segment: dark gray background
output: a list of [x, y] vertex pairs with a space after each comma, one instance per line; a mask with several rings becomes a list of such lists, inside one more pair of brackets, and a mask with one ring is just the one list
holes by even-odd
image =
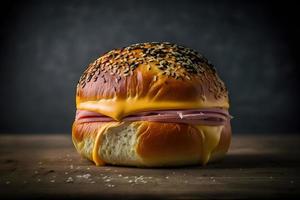
[[138, 42], [153, 41], [167, 41], [187, 46], [196, 49], [214, 63], [221, 77], [225, 82], [230, 92], [231, 104], [231, 114], [235, 117], [232, 122], [234, 133], [298, 133], [299, 88], [297, 79], [299, 75], [298, 64], [299, 25], [296, 18], [296, 5], [289, 3], [272, 3], [257, 1], [160, 1], [31, 1], [21, 2], [11, 1], [1, 2], [1, 48], [0, 52], [1, 86], [1, 96], [0, 133], [69, 133], [75, 112], [75, 89], [77, 81], [87, 65], [103, 53], [109, 50]]

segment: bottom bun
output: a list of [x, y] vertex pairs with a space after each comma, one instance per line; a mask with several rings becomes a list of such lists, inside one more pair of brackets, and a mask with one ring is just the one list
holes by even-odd
[[217, 160], [224, 157], [230, 145], [231, 137], [231, 132], [230, 121], [226, 125], [218, 126], [199, 126], [177, 123], [165, 123], [144, 121], [130, 122], [102, 122], [78, 123], [75, 121], [73, 125], [72, 138], [77, 151], [83, 156], [95, 162], [96, 165], [102, 165], [107, 164], [131, 166], [149, 167], [176, 166], [198, 164], [206, 164], [207, 162]]

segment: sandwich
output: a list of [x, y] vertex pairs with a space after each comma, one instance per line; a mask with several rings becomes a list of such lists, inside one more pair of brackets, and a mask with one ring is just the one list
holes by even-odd
[[223, 82], [219, 77], [214, 66], [203, 56], [192, 49], [166, 42], [152, 42], [148, 43], [141, 43], [110, 51], [91, 63], [83, 73], [77, 85], [76, 96], [76, 116], [72, 128], [72, 140], [78, 152], [84, 157], [94, 162], [97, 166], [110, 165], [145, 167], [162, 167], [169, 166], [202, 165], [223, 158], [229, 148], [231, 140], [231, 131], [228, 92]]

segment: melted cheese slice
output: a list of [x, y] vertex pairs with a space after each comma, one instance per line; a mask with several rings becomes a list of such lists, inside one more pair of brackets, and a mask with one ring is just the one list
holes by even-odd
[[[212, 102], [208, 101], [186, 102], [173, 102], [161, 101], [157, 102], [146, 99], [128, 98], [126, 100], [108, 99], [102, 99], [98, 101], [90, 101], [82, 102], [77, 104], [77, 109], [86, 110], [96, 112], [110, 117], [118, 121], [120, 121], [125, 116], [141, 111], [153, 110], [170, 109], [191, 109], [215, 107], [221, 107], [228, 108], [228, 102], [217, 102], [219, 101]], [[206, 164], [209, 160], [213, 151], [219, 143], [222, 130], [224, 126], [211, 126], [195, 125], [201, 135], [203, 140], [202, 159], [202, 164]], [[114, 122], [112, 123], [107, 123], [101, 126], [101, 127], [98, 131], [95, 141], [93, 149], [92, 158], [96, 165], [104, 165], [105, 163], [101, 159], [98, 152], [99, 151], [102, 140], [103, 133], [109, 128], [117, 125], [121, 122]]]
[[223, 100], [224, 101], [199, 101], [189, 102], [167, 101], [155, 101], [145, 98], [144, 99], [140, 98], [130, 98], [130, 97], [124, 100], [119, 100], [115, 98], [113, 99], [102, 99], [98, 101], [89, 101], [81, 102], [77, 101], [77, 109], [91, 111], [99, 113], [110, 117], [120, 122], [122, 118], [128, 115], [136, 113], [136, 112], [154, 110], [177, 109], [191, 109], [206, 108], [219, 107], [228, 108], [229, 106], [228, 102]]
[[205, 165], [209, 160], [213, 151], [218, 145], [220, 141], [221, 133], [224, 126], [210, 126], [196, 125], [195, 128], [197, 128], [197, 129], [201, 135], [203, 143], [202, 148], [202, 164]]
[[106, 131], [108, 128], [116, 126], [120, 124], [119, 122], [112, 122], [110, 123], [106, 123], [100, 126], [102, 127], [99, 129], [95, 139], [95, 142], [93, 147], [92, 158], [93, 162], [98, 166], [102, 166], [106, 164], [105, 163], [103, 160], [102, 161], [98, 152], [100, 148], [100, 143], [101, 145], [103, 135]]

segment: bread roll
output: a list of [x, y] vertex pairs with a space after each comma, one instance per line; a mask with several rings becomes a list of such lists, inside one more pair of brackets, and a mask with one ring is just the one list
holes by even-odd
[[[86, 111], [87, 114], [76, 118], [73, 125], [72, 136], [75, 147], [81, 155], [93, 161], [98, 165], [110, 164], [119, 165], [155, 167], [164, 166], [173, 166], [195, 164], [205, 164], [209, 161], [216, 160], [223, 157], [229, 148], [231, 137], [230, 118], [225, 115], [225, 110], [228, 114], [229, 103], [227, 89], [218, 76], [214, 67], [204, 57], [193, 50], [170, 43], [142, 43], [123, 48], [110, 51], [91, 63], [81, 77], [77, 86], [76, 105], [78, 111]], [[181, 112], [191, 111], [186, 115], [190, 118], [182, 117]], [[178, 117], [174, 116], [175, 111], [180, 111]], [[210, 111], [215, 109], [222, 110], [222, 112]], [[212, 119], [215, 123], [206, 123]]]

